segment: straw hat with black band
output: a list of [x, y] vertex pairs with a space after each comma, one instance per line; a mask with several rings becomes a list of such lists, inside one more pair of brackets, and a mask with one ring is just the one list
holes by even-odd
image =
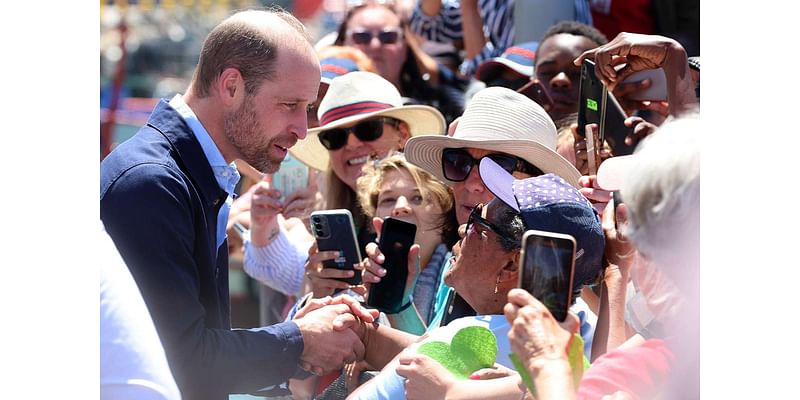
[[356, 71], [334, 78], [318, 109], [319, 127], [308, 130], [307, 137], [289, 149], [291, 154], [305, 164], [320, 171], [326, 171], [329, 167], [330, 152], [319, 141], [318, 134], [326, 130], [345, 126], [376, 117], [390, 117], [403, 121], [408, 125], [411, 136], [428, 135], [443, 135], [446, 127], [444, 118], [440, 112], [433, 107], [421, 105], [403, 105], [401, 96], [393, 84], [376, 74], [368, 72]]
[[503, 87], [490, 87], [477, 92], [469, 103], [452, 136], [422, 136], [409, 139], [404, 150], [407, 160], [425, 169], [446, 183], [454, 183], [444, 177], [442, 165], [442, 153], [445, 148], [473, 148], [509, 154], [525, 160], [546, 173], [554, 173], [576, 188], [581, 174], [571, 163], [556, 152], [557, 134], [553, 121], [540, 105], [521, 94]]

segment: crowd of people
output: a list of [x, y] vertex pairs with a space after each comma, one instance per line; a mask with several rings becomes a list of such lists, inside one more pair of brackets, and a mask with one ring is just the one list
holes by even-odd
[[[540, 27], [542, 38], [514, 42], [514, 0], [419, 0], [410, 15], [397, 10], [391, 1], [353, 1], [333, 39], [315, 44], [300, 21], [281, 9], [238, 11], [214, 28], [204, 42], [193, 78], [185, 92], [159, 102], [146, 125], [101, 161], [100, 208], [107, 271], [101, 289], [101, 392], [102, 398], [225, 399], [231, 394], [308, 399], [500, 399], [699, 398], [699, 204], [700, 200], [699, 55], [689, 28], [669, 37], [652, 30], [604, 34], [609, 21], [644, 12], [638, 1], [624, 7], [576, 1], [572, 19]], [[227, 255], [243, 250], [245, 273], [292, 300], [288, 308], [280, 304], [282, 322], [248, 329], [231, 329]], [[566, 285], [536, 297], [521, 281], [526, 250], [523, 238], [533, 231], [568, 237], [573, 244]], [[602, 127], [582, 120], [582, 64], [593, 60], [596, 76], [625, 115], [625, 144], [636, 150], [631, 154], [595, 133]], [[312, 212], [348, 209], [360, 261], [344, 266], [344, 249], [319, 248]], [[381, 240], [390, 221], [401, 220], [417, 227], [401, 261]], [[377, 308], [370, 305], [397, 272], [403, 277], [395, 308]], [[274, 183], [290, 161], [302, 164], [301, 185], [284, 194]], [[664, 81], [628, 79], [633, 73], [663, 70]], [[668, 6], [662, 5], [633, 27], [660, 22]], [[642, 96], [659, 83], [665, 85], [663, 98]], [[569, 299], [562, 310], [553, 310], [554, 297]]]

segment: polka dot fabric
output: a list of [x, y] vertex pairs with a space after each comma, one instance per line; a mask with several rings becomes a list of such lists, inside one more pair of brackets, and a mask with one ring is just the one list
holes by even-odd
[[575, 203], [581, 203], [580, 206], [591, 207], [591, 205], [586, 198], [559, 176], [552, 174], [546, 174], [535, 179], [515, 180], [512, 186], [513, 192], [518, 204], [520, 210], [529, 209], [535, 207], [545, 206], [550, 204], [570, 202]]

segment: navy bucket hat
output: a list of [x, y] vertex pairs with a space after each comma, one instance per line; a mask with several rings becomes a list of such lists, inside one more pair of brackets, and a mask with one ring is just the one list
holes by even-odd
[[510, 174], [489, 158], [483, 158], [480, 164], [480, 175], [484, 184], [496, 197], [515, 210], [519, 212], [526, 230], [537, 230], [571, 235], [577, 243], [573, 289], [577, 290], [586, 284], [592, 283], [598, 276], [602, 268], [605, 240], [599, 216], [588, 200], [562, 178], [552, 173], [525, 179], [516, 179]]

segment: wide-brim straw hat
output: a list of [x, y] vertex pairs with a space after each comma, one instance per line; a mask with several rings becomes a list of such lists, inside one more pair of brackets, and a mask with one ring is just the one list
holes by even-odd
[[556, 152], [557, 134], [554, 122], [540, 105], [521, 94], [503, 87], [489, 87], [476, 93], [458, 122], [453, 136], [423, 136], [411, 138], [406, 144], [405, 151], [406, 159], [433, 174], [444, 182], [453, 183], [444, 177], [442, 166], [442, 151], [446, 148], [473, 148], [505, 153], [524, 159], [544, 172], [558, 175], [574, 187], [578, 187], [578, 180], [581, 174], [570, 162]]
[[403, 105], [401, 95], [393, 84], [376, 74], [368, 72], [356, 71], [334, 78], [318, 109], [319, 127], [308, 130], [306, 138], [297, 142], [290, 150], [291, 154], [305, 164], [320, 171], [326, 171], [329, 167], [330, 152], [320, 142], [318, 136], [320, 132], [376, 117], [390, 117], [403, 121], [408, 125], [411, 136], [428, 135], [443, 135], [446, 127], [443, 115], [433, 107], [422, 105]]

